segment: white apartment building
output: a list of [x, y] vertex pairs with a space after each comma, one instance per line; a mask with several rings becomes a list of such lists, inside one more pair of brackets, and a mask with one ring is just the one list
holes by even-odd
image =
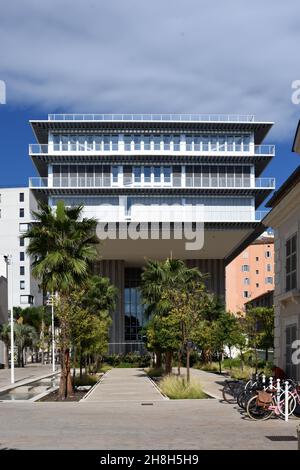
[[[37, 143], [29, 146], [29, 153], [40, 176], [31, 178], [29, 185], [36, 198], [47, 202], [54, 208], [59, 200], [64, 200], [68, 206], [84, 204], [84, 215], [96, 217], [100, 225], [112, 223], [116, 226], [116, 237], [104, 240], [101, 245], [101, 261], [94, 264], [94, 272], [108, 276], [119, 290], [119, 301], [113, 317], [110, 339], [110, 352], [139, 350], [141, 343], [140, 331], [144, 323], [143, 310], [139, 290], [141, 272], [147, 258], [164, 259], [169, 256], [184, 259], [189, 266], [197, 266], [203, 273], [209, 273], [208, 288], [224, 299], [225, 290], [225, 266], [245, 247], [261, 234], [264, 228], [260, 221], [263, 214], [256, 210], [275, 187], [274, 178], [261, 178], [262, 172], [275, 154], [274, 146], [261, 144], [273, 123], [256, 121], [254, 116], [208, 115], [140, 115], [63, 114], [49, 115], [48, 119], [30, 121]], [[187, 208], [200, 209], [191, 221], [196, 234], [199, 221], [204, 223], [204, 245], [195, 251], [187, 250], [185, 239], [176, 232], [178, 223], [187, 221], [176, 217]], [[134, 238], [124, 238], [124, 227], [129, 230], [134, 221], [138, 233]], [[165, 222], [170, 223], [170, 237], [165, 237], [163, 230]], [[156, 224], [154, 231], [141, 224], [146, 221]], [[177, 204], [176, 212], [171, 210]]]
[[[274, 295], [275, 317], [275, 347], [274, 356], [275, 364], [285, 370], [289, 377], [300, 380], [300, 283], [300, 165], [275, 193], [268, 203], [272, 209], [263, 222], [274, 229], [275, 239], [275, 286]], [[299, 123], [292, 150], [300, 155], [300, 121]]]
[[[39, 291], [38, 285], [36, 280], [32, 278], [31, 271], [31, 262], [30, 258], [26, 253], [27, 240], [22, 240], [20, 237], [27, 229], [32, 220], [31, 211], [37, 209], [37, 203], [30, 189], [25, 187], [21, 188], [0, 188], [0, 275], [6, 276], [6, 265], [3, 259], [4, 255], [11, 255], [12, 264], [12, 268], [8, 277], [8, 307], [10, 310], [12, 301], [14, 307], [18, 306], [23, 307], [34, 305], [40, 305], [42, 302], [42, 295]], [[11, 278], [13, 283], [11, 287]]]

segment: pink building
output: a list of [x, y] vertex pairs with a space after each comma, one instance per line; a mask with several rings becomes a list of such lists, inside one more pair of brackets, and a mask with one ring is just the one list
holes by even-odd
[[245, 303], [254, 298], [266, 292], [274, 289], [274, 238], [266, 233], [265, 233], [251, 244], [234, 259], [226, 268], [226, 306], [227, 310], [235, 313], [245, 311]]

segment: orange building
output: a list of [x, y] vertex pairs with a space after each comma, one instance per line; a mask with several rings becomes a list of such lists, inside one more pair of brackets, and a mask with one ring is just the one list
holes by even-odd
[[245, 303], [252, 299], [266, 292], [274, 289], [274, 238], [267, 233], [265, 233], [250, 245], [226, 267], [226, 309], [234, 313], [245, 311]]

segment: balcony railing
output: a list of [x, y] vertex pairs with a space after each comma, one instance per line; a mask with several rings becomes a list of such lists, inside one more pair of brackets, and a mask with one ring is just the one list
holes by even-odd
[[124, 188], [128, 189], [133, 188], [187, 188], [204, 189], [208, 188], [225, 189], [275, 189], [275, 178], [255, 178], [255, 185], [251, 185], [250, 179], [237, 178], [231, 181], [219, 181], [215, 178], [211, 177], [203, 178], [203, 181], [195, 181], [191, 178], [187, 179], [185, 185], [173, 185], [173, 187], [169, 181], [168, 183], [160, 182], [155, 184], [151, 183], [142, 185], [139, 183], [129, 182], [118, 184], [112, 182], [110, 178], [98, 178], [98, 181], [93, 177], [66, 177], [61, 177], [46, 178], [38, 177], [31, 177], [29, 180], [29, 184], [30, 188]]
[[221, 114], [48, 114], [48, 121], [176, 121], [185, 122], [189, 121], [196, 122], [255, 122], [255, 115]]
[[[136, 146], [129, 144], [121, 145], [117, 143], [106, 143], [82, 144], [77, 142], [77, 143], [39, 144], [29, 144], [29, 155], [41, 154], [64, 153], [64, 152], [73, 153], [92, 153], [97, 152], [104, 153], [129, 151], [140, 152], [161, 152], [165, 153], [180, 152], [194, 152], [206, 154], [243, 153], [253, 155], [253, 151], [249, 145], [245, 145], [237, 147], [235, 144], [228, 144], [221, 147], [214, 147], [206, 143], [198, 144], [188, 144], [184, 145], [176, 144], [162, 145], [154, 143], [153, 145], [147, 144]], [[266, 155], [275, 156], [275, 145], [256, 145], [254, 148], [254, 155]]]

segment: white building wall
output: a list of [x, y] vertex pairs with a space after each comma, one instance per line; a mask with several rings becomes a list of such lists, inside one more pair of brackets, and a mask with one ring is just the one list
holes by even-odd
[[[30, 258], [26, 255], [26, 248], [29, 242], [25, 240], [25, 246], [20, 246], [20, 235], [26, 231], [28, 224], [32, 220], [31, 211], [36, 208], [36, 202], [34, 197], [28, 188], [0, 188], [1, 199], [0, 206], [1, 211], [0, 226], [0, 256], [1, 258], [0, 271], [6, 270], [5, 263], [3, 267], [3, 255], [8, 254], [12, 255], [12, 265], [11, 270], [13, 281], [13, 287], [10, 283], [11, 276], [9, 274], [9, 283], [8, 287], [9, 293], [9, 308], [13, 298], [13, 305], [24, 307], [29, 306], [28, 297], [25, 296], [34, 295], [34, 304], [39, 305], [42, 301], [42, 295], [38, 291], [37, 283], [31, 276]], [[20, 269], [21, 265], [25, 270], [25, 275], [21, 274]], [[20, 193], [24, 194], [24, 201], [20, 201]], [[24, 217], [21, 218], [20, 209], [24, 209]], [[24, 262], [20, 257], [20, 253], [24, 253]], [[24, 281], [24, 289], [21, 288], [21, 281]]]

